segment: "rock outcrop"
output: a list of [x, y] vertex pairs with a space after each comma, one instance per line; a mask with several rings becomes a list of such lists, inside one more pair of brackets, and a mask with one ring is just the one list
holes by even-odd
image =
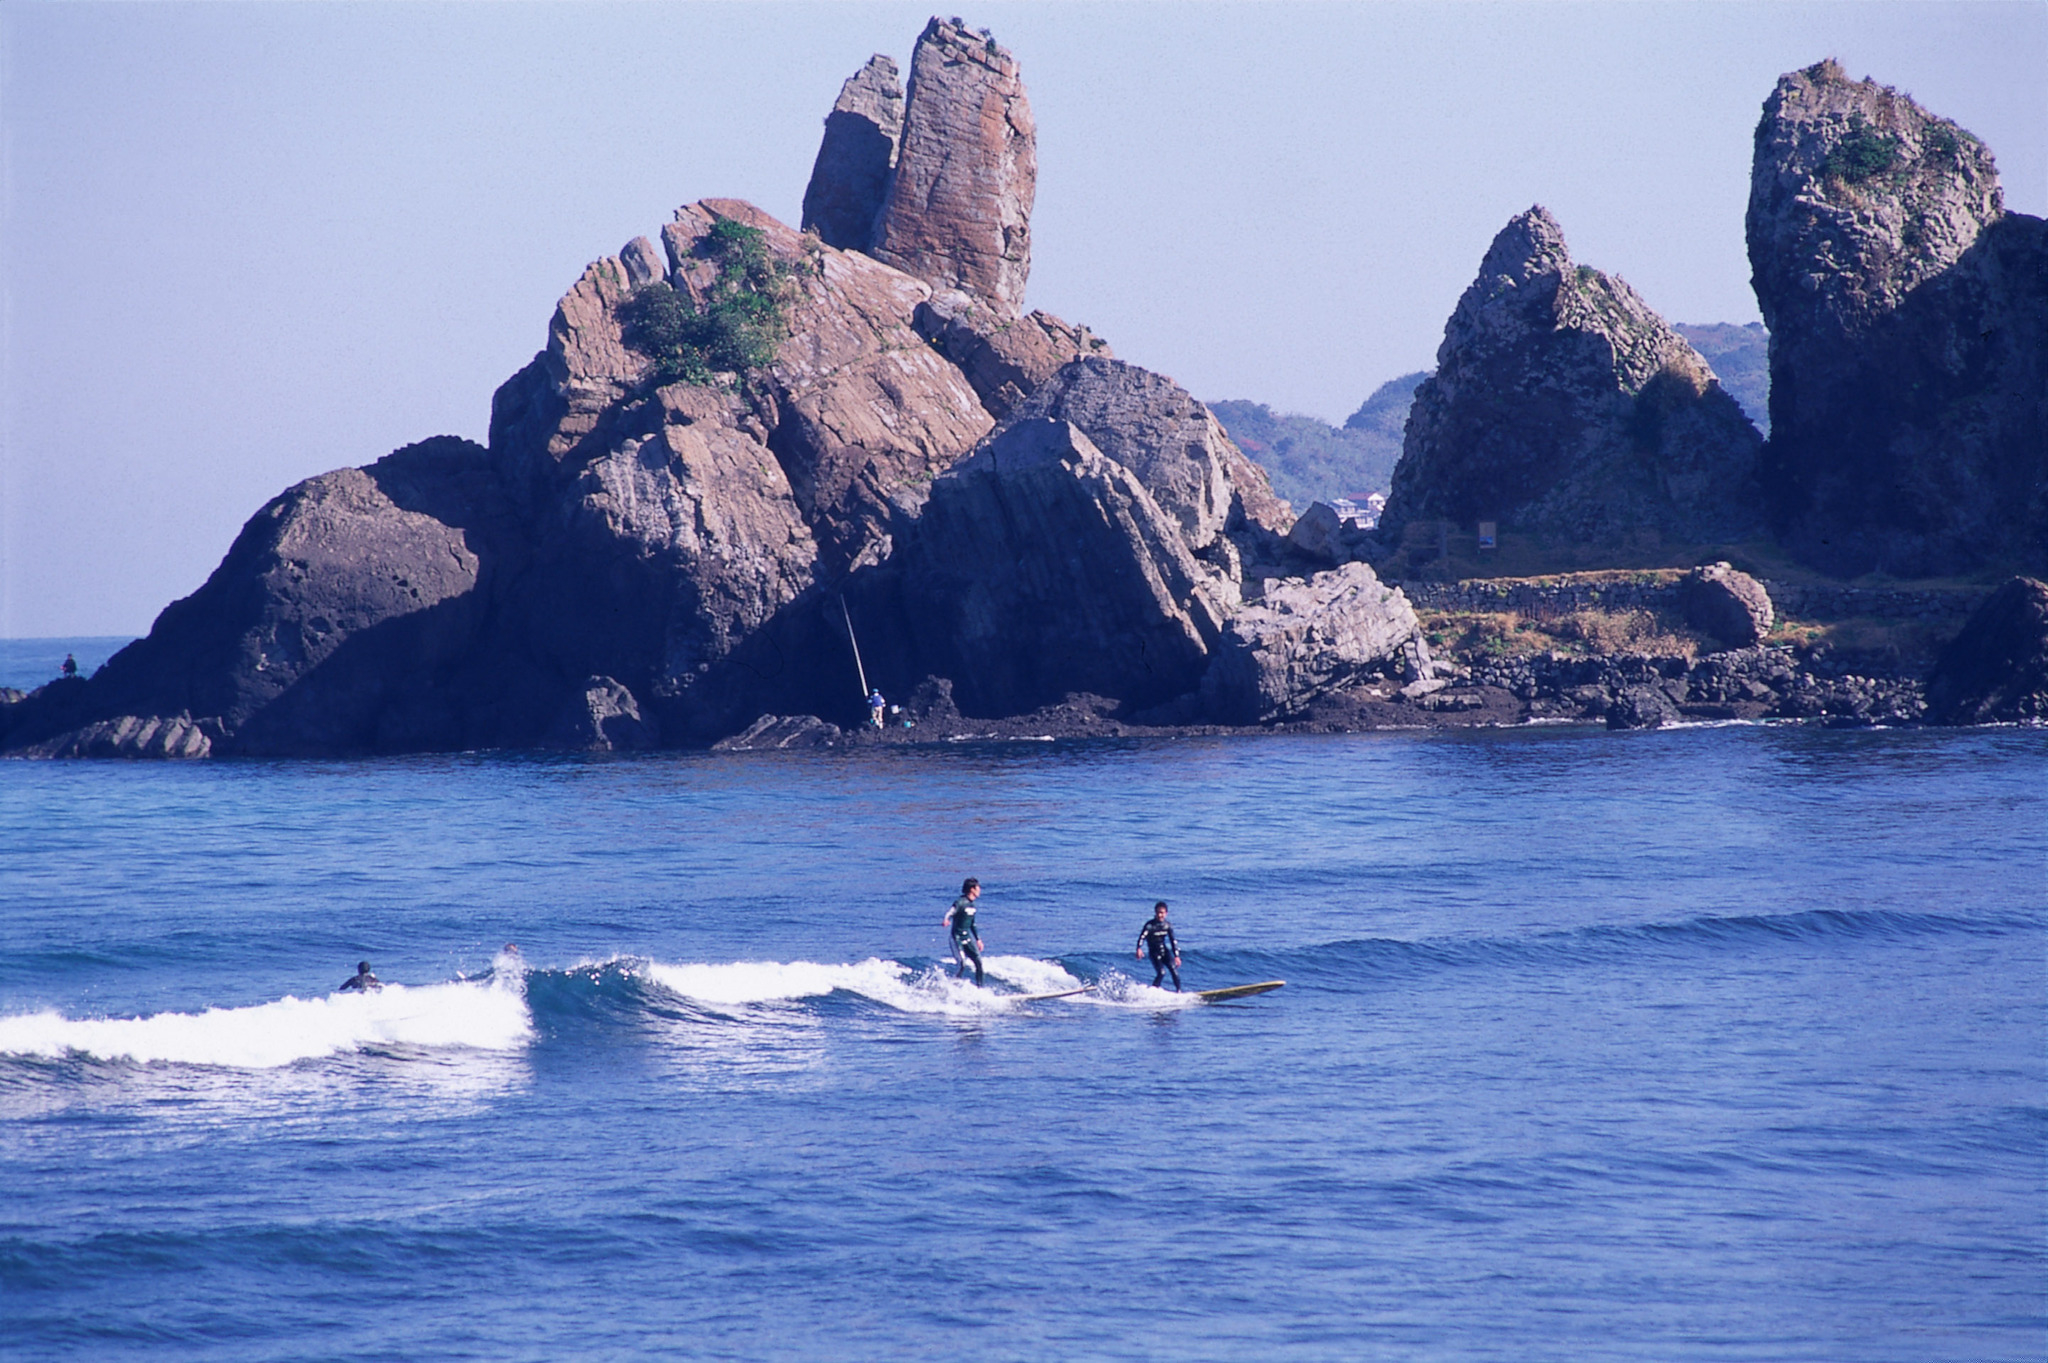
[[1171, 379], [1111, 358], [1086, 358], [1067, 365], [1014, 408], [1012, 421], [1045, 418], [1073, 422], [1106, 454], [1137, 476], [1160, 506], [1176, 519], [1188, 550], [1211, 559], [1235, 578], [1239, 556], [1268, 554], [1292, 524], [1291, 511], [1272, 492], [1264, 473], [1238, 449], [1208, 410]]
[[1399, 670], [1404, 645], [1419, 643], [1419, 624], [1401, 590], [1383, 585], [1367, 565], [1353, 562], [1333, 571], [1269, 584], [1259, 601], [1234, 613], [1227, 622], [1214, 659], [1202, 681], [1205, 714], [1225, 723], [1254, 724], [1278, 719], [1320, 697], [1387, 670]]
[[873, 243], [878, 216], [886, 199], [903, 127], [904, 95], [896, 63], [886, 55], [875, 54], [844, 86], [825, 122], [825, 132], [802, 205], [801, 228], [816, 233], [827, 246], [864, 251]]
[[[480, 653], [490, 588], [517, 552], [511, 510], [481, 446], [442, 436], [399, 450], [367, 468], [342, 470], [300, 483], [271, 501], [247, 523], [222, 562], [198, 592], [164, 609], [147, 637], [118, 652], [90, 683], [16, 722], [9, 743], [57, 740], [51, 724], [73, 721], [80, 727], [71, 747], [85, 753], [168, 740], [173, 716], [198, 726], [212, 752], [381, 751], [413, 747], [421, 731], [441, 731]], [[129, 720], [159, 727], [144, 740]]]
[[990, 414], [1000, 422], [1023, 400], [1071, 361], [1082, 358], [1113, 358], [1109, 345], [1084, 326], [1075, 327], [1039, 310], [1017, 319], [979, 302], [956, 289], [937, 293], [917, 309], [914, 321], [920, 334], [963, 372]]
[[[547, 510], [535, 520], [535, 568], [516, 613], [533, 624], [532, 650], [573, 698], [592, 673], [615, 678], [654, 711], [650, 718], [673, 740], [710, 738], [757, 709], [761, 664], [735, 652], [804, 593], [888, 556], [899, 521], [915, 512], [932, 477], [971, 448], [992, 424], [971, 385], [910, 326], [929, 287], [861, 254], [813, 244], [746, 203], [713, 200], [683, 208], [665, 231], [666, 277], [633, 287], [610, 262], [598, 262], [558, 310], [548, 350], [501, 391], [494, 407], [493, 453], [507, 469], [525, 471], [527, 502]], [[787, 273], [788, 332], [769, 366], [730, 384], [650, 383], [652, 360], [626, 344], [623, 311], [638, 288], [670, 287], [705, 304], [715, 270], [704, 250], [722, 222], [751, 229]]]
[[640, 751], [658, 746], [659, 732], [646, 721], [632, 692], [610, 677], [594, 676], [588, 678], [580, 692], [571, 696], [544, 742], [546, 746], [575, 751]]
[[950, 678], [962, 713], [989, 716], [1020, 713], [1082, 691], [1119, 698], [1140, 707], [1164, 702], [1197, 688], [1235, 597], [1235, 584], [1193, 556], [1174, 512], [1160, 505], [1137, 474], [1101, 449], [1072, 422], [1048, 417], [1018, 417], [968, 459], [938, 479], [900, 561], [903, 627], [922, 670]]
[[1010, 317], [1020, 316], [1030, 264], [1030, 218], [1036, 183], [1035, 125], [1015, 58], [984, 31], [971, 31], [959, 22], [933, 18], [920, 37], [912, 61], [902, 140], [887, 199], [879, 216], [871, 250], [876, 257], [940, 289], [959, 289]]
[[1746, 225], [1754, 288], [1771, 335], [1771, 437], [1763, 475], [1773, 521], [1788, 548], [1824, 570], [1851, 575], [1880, 570], [1894, 576], [1945, 574], [2000, 563], [2048, 562], [2048, 222], [2005, 211], [1991, 151], [1970, 133], [1872, 80], [1851, 81], [1835, 62], [1826, 61], [1780, 78], [1759, 123]]
[[1446, 327], [1436, 373], [1418, 387], [1382, 528], [1392, 538], [1411, 520], [1495, 521], [1505, 529], [1582, 543], [1617, 543], [1652, 535], [1683, 543], [1742, 538], [1758, 528], [1760, 506], [1753, 479], [1761, 439], [1695, 351], [1623, 282], [1572, 262], [1557, 223], [1540, 205], [1513, 219], [1495, 239]]
[[2008, 721], [2048, 721], [2048, 582], [2016, 576], [2000, 586], [1977, 610], [1939, 658], [1927, 685], [1927, 717], [1931, 722], [1951, 725]]
[[1731, 648], [1747, 648], [1760, 642], [1773, 628], [1775, 612], [1768, 592], [1760, 581], [1724, 562], [1698, 567], [1680, 582], [1679, 596], [1686, 623]]

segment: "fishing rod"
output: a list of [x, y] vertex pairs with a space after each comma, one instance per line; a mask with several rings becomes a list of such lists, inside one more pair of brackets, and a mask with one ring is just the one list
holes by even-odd
[[844, 595], [841, 593], [840, 600], [843, 617], [856, 664], [862, 700], [865, 702], [870, 693], [866, 679], [860, 653]]

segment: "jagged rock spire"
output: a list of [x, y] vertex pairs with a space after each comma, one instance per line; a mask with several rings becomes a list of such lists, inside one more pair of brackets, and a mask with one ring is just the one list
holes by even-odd
[[1852, 81], [1835, 61], [1824, 61], [1780, 77], [1758, 125], [1746, 228], [1755, 292], [1770, 333], [1772, 437], [1763, 471], [1774, 526], [1793, 553], [1831, 572], [1915, 576], [1966, 571], [1991, 562], [2037, 568], [2048, 563], [2048, 361], [2048, 222], [2005, 210], [1992, 154], [1977, 137], [1872, 80]]
[[1735, 537], [1754, 530], [1761, 514], [1752, 479], [1761, 439], [1697, 353], [1623, 281], [1573, 263], [1558, 223], [1539, 205], [1513, 218], [1498, 234], [1446, 326], [1436, 374], [1418, 387], [1382, 527], [1395, 534], [1413, 520], [1496, 521], [1506, 528], [1552, 540], [1612, 543], [1648, 534], [1689, 543]]
[[876, 226], [871, 254], [939, 288], [957, 288], [1011, 317], [1020, 316], [1030, 262], [1029, 218], [1035, 194], [1035, 125], [1015, 58], [984, 31], [969, 30], [960, 20], [932, 19], [920, 37], [912, 62], [902, 141], [890, 190]]
[[884, 54], [876, 54], [845, 83], [825, 124], [825, 132], [803, 202], [802, 229], [815, 231], [828, 246], [866, 251], [873, 242], [876, 220], [886, 198], [902, 132], [905, 95], [894, 60]]

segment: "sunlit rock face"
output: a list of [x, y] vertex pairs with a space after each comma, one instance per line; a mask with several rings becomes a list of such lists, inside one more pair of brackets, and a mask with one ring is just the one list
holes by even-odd
[[1573, 263], [1557, 221], [1539, 205], [1516, 217], [1498, 234], [1447, 324], [1435, 373], [1417, 389], [1382, 526], [1391, 535], [1413, 520], [1494, 521], [1520, 531], [1583, 543], [1618, 543], [1649, 535], [1686, 542], [1744, 537], [1759, 527], [1760, 509], [1754, 479], [1761, 438], [1700, 356], [1622, 280]]
[[921, 35], [912, 62], [902, 140], [890, 189], [876, 226], [872, 254], [939, 289], [956, 288], [1010, 316], [1020, 316], [1030, 267], [1030, 220], [1036, 181], [1035, 125], [1015, 58], [986, 33], [934, 17]]
[[1991, 150], [1971, 134], [1889, 87], [1851, 79], [1829, 60], [1780, 78], [1756, 132], [1747, 232], [1755, 291], [1771, 335], [1771, 438], [1763, 473], [1772, 519], [1790, 549], [1818, 567], [1841, 573], [1938, 574], [1998, 563], [2041, 565], [2048, 553], [2048, 223], [2005, 211]]

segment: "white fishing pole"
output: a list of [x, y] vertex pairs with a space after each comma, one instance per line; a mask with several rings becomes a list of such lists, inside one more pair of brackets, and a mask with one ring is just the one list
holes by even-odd
[[869, 696], [869, 690], [857, 642], [844, 596], [842, 594], [841, 599], [842, 613], [855, 659], [861, 694], [863, 701]]

